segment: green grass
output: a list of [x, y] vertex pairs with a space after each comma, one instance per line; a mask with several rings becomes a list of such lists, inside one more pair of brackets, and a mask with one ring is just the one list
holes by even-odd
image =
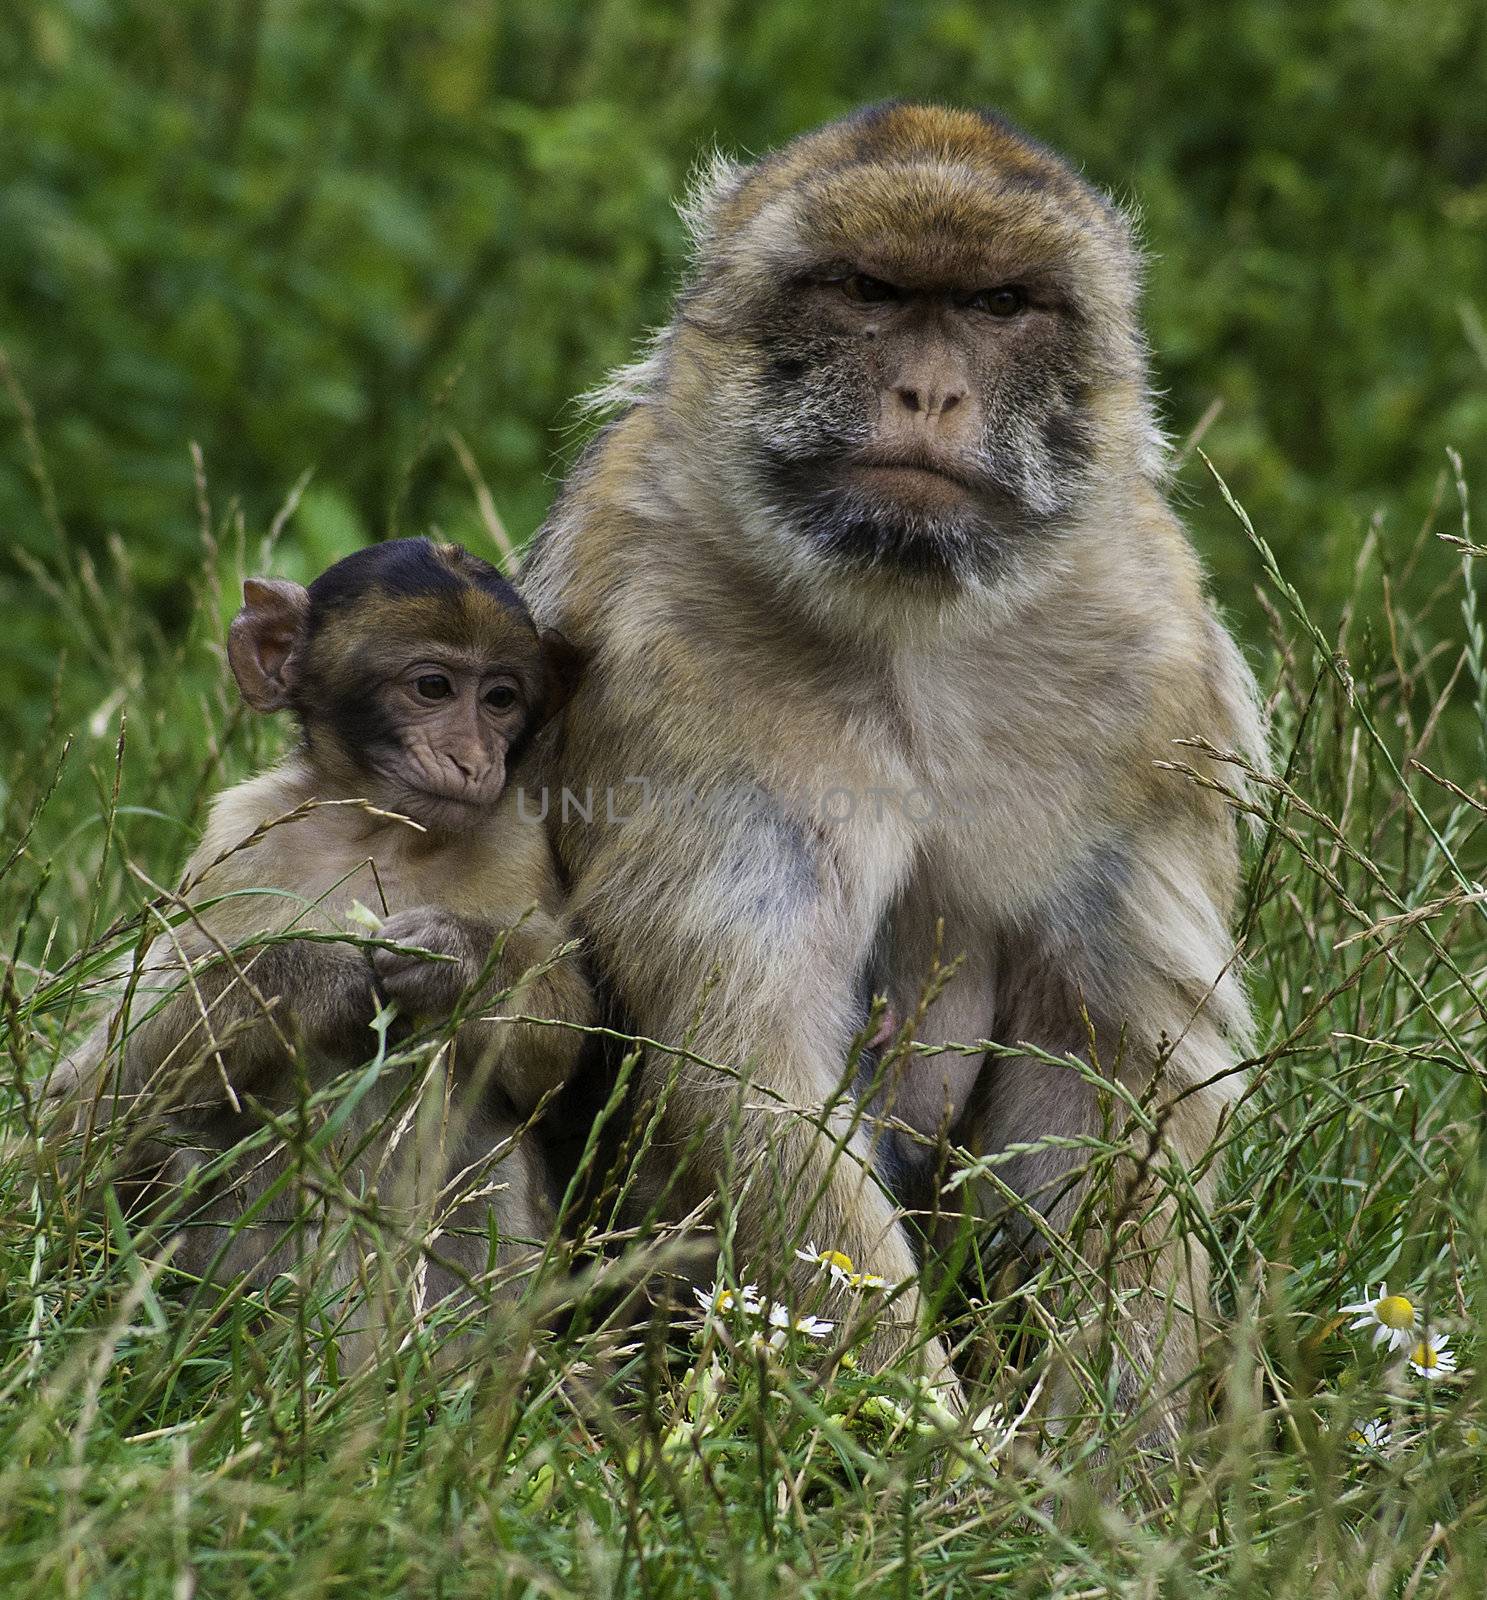
[[[1169, 1453], [1101, 1397], [1097, 1358], [1085, 1407], [1064, 1429], [1047, 1428], [1048, 1377], [1078, 1355], [1066, 1318], [1077, 1267], [1062, 1257], [1019, 1275], [991, 1251], [975, 1295], [939, 1307], [997, 1421], [982, 1437], [925, 1404], [906, 1374], [866, 1375], [841, 1362], [836, 1334], [770, 1356], [749, 1348], [747, 1318], [619, 1314], [624, 1292], [677, 1262], [679, 1239], [593, 1234], [555, 1252], [552, 1274], [524, 1303], [493, 1312], [475, 1343], [437, 1360], [447, 1327], [402, 1325], [398, 1349], [369, 1370], [343, 1374], [322, 1335], [309, 1272], [262, 1298], [200, 1294], [138, 1249], [121, 1215], [83, 1213], [42, 1129], [38, 1087], [86, 1026], [106, 963], [135, 946], [148, 904], [179, 870], [211, 792], [265, 759], [267, 739], [236, 712], [217, 648], [242, 573], [265, 568], [293, 510], [262, 540], [199, 479], [201, 560], [184, 636], [168, 641], [134, 601], [126, 548], [100, 572], [51, 524], [53, 555], [32, 574], [73, 642], [44, 742], [10, 759], [0, 862], [5, 1139], [0, 1160], [0, 1593], [9, 1596], [833, 1596], [1209, 1596], [1481, 1596], [1487, 1590], [1480, 1266], [1487, 1210], [1484, 1120], [1487, 654], [1464, 486], [1447, 470], [1433, 521], [1397, 546], [1372, 533], [1359, 548], [1350, 601], [1335, 622], [1315, 623], [1257, 538], [1274, 636], [1260, 673], [1271, 689], [1277, 758], [1255, 788], [1241, 932], [1264, 1042], [1240, 1110], [1223, 1134], [1226, 1184], [1213, 1213], [1186, 1216], [1213, 1251], [1222, 1330], [1206, 1354], [1187, 1431]], [[1338, 1307], [1387, 1277], [1449, 1334], [1461, 1371], [1429, 1386], [1347, 1329]], [[780, 1262], [739, 1259], [723, 1212], [711, 1218], [725, 1275], [767, 1281]], [[336, 1182], [322, 1146], [307, 1134], [298, 1155], [305, 1181]], [[1116, 1121], [1087, 1157], [1098, 1172], [1135, 1136]], [[1393, 1432], [1381, 1449], [1351, 1441], [1350, 1429], [1383, 1417]], [[562, 1333], [541, 1332], [559, 1301], [571, 1308]], [[1427, 596], [1403, 615], [1394, 595]]]

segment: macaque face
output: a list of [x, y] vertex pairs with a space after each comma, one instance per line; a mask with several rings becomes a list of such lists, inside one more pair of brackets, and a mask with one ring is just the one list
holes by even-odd
[[790, 508], [803, 535], [844, 563], [881, 562], [926, 574], [989, 560], [1007, 537], [1051, 519], [1072, 501], [1072, 481], [1089, 450], [1077, 379], [1077, 331], [1052, 276], [989, 260], [982, 269], [934, 283], [918, 279], [908, 264], [863, 251], [811, 265], [788, 284], [778, 309], [792, 326], [791, 345], [810, 352], [804, 364], [775, 363], [777, 429], [766, 426], [759, 446], [764, 475]]
[[456, 547], [406, 539], [372, 547], [338, 563], [307, 589], [278, 580], [248, 580], [244, 605], [229, 636], [229, 656], [246, 701], [259, 710], [294, 709], [303, 729], [306, 752], [327, 792], [355, 794], [440, 832], [468, 827], [502, 795], [509, 770], [533, 734], [564, 703], [576, 677], [573, 651], [558, 634], [539, 634], [517, 593], [489, 566]]
[[374, 782], [376, 800], [430, 826], [459, 822], [477, 808], [492, 806], [504, 790], [509, 765], [541, 717], [546, 683], [542, 655], [535, 628], [513, 621], [482, 643], [441, 631], [392, 633], [357, 650], [365, 665], [366, 679], [352, 691], [328, 695], [323, 731], [311, 723], [310, 737], [332, 738]]
[[1135, 263], [1120, 218], [1055, 158], [1004, 138], [997, 125], [959, 113], [944, 127], [893, 110], [828, 131], [831, 143], [812, 153], [806, 140], [793, 160], [809, 165], [806, 177], [763, 163], [732, 203], [739, 233], [710, 293], [705, 279], [698, 292], [698, 314], [733, 346], [741, 377], [725, 391], [729, 427], [748, 444], [753, 491], [788, 539], [802, 542], [835, 568], [886, 568], [937, 583], [995, 575], [1081, 501], [1103, 428], [1101, 396], [1120, 380], [1140, 382], [1140, 344], [1134, 328]]

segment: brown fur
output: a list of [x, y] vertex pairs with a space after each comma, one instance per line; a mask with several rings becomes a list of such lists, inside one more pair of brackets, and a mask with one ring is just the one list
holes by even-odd
[[[1129, 1173], [1176, 1169], [1212, 1192], [1203, 1157], [1239, 1084], [1231, 1068], [1250, 1026], [1225, 925], [1237, 878], [1234, 829], [1222, 803], [1160, 765], [1188, 735], [1259, 757], [1263, 741], [1248, 670], [1204, 599], [1198, 563], [1166, 500], [1137, 312], [1139, 266], [1126, 219], [1050, 153], [992, 118], [932, 108], [893, 106], [816, 131], [747, 170], [719, 163], [688, 207], [697, 253], [675, 322], [600, 398], [627, 406], [582, 461], [522, 576], [533, 611], [593, 656], [587, 679], [543, 757], [549, 783], [600, 792], [642, 774], [654, 785], [727, 786], [730, 804], [679, 821], [659, 807], [617, 825], [554, 820], [578, 918], [637, 1029], [741, 1066], [789, 1106], [819, 1105], [840, 1078], [867, 966], [901, 1015], [911, 1017], [943, 922], [943, 955], [963, 964], [917, 1031], [921, 1043], [986, 1040], [1085, 1054], [1093, 1030], [1101, 1069], [1164, 1109], [1155, 1161], [1137, 1133]], [[826, 1185], [814, 1217], [782, 1214], [772, 1181], [744, 1187], [735, 1249], [741, 1272], [765, 1272], [785, 1236], [807, 1233], [893, 1279], [912, 1280], [916, 1261], [891, 1201], [867, 1171], [868, 1137], [828, 1174], [823, 1136], [746, 1093], [741, 1147], [724, 1126], [730, 1087], [707, 1069], [654, 1060], [650, 1093], [670, 1082], [663, 1148], [701, 1139], [705, 1155], [673, 1189], [678, 1210], [704, 1196], [727, 1151], [746, 1174], [765, 1157]], [[1031, 1146], [995, 1173], [1066, 1224], [1079, 1191], [1062, 1180], [1085, 1156], [1038, 1142], [1100, 1129], [1101, 1099], [1070, 1068], [916, 1052], [898, 1066], [878, 1108], [979, 1152]], [[1117, 1252], [1129, 1398], [1138, 1375], [1166, 1387], [1188, 1372], [1207, 1303], [1201, 1249], [1168, 1241], [1171, 1211], [1146, 1193], [1110, 1202], [1144, 1220]], [[853, 493], [854, 472], [885, 440], [976, 475], [966, 493], [901, 474], [863, 504], [905, 524], [887, 559], [862, 557], [826, 509], [828, 545], [781, 498], [778, 462]], [[1027, 313], [993, 327], [960, 310], [967, 294], [1011, 281], [1028, 288]], [[936, 818], [859, 803], [847, 819], [823, 797], [842, 788], [940, 797]], [[844, 299], [833, 273], [881, 276], [904, 292], [882, 315]], [[896, 1343], [886, 1323], [874, 1337], [877, 1358]]]
[[[549, 655], [518, 602], [468, 590], [391, 598], [372, 587], [354, 591], [314, 632], [305, 590], [254, 581], [233, 632], [233, 667], [253, 704], [294, 704], [305, 738], [286, 762], [220, 796], [184, 875], [185, 921], [155, 939], [128, 983], [129, 1002], [96, 1033], [75, 1064], [76, 1126], [88, 1136], [111, 1131], [109, 1176], [150, 1204], [173, 1209], [174, 1263], [197, 1276], [263, 1282], [318, 1249], [319, 1290], [362, 1281], [373, 1293], [432, 1305], [466, 1284], [487, 1278], [489, 1218], [501, 1236], [493, 1286], [507, 1295], [551, 1227], [548, 1175], [524, 1123], [570, 1074], [582, 1039], [570, 1029], [500, 1020], [518, 1014], [585, 1024], [593, 1003], [576, 959], [560, 951], [572, 938], [546, 837], [504, 785], [505, 752], [544, 711]], [[300, 1099], [374, 1056], [373, 1011], [389, 997], [399, 1009], [394, 1035], [462, 1013], [453, 1042], [432, 1059], [384, 1072], [358, 1102], [309, 1188], [289, 1179], [292, 1157], [278, 1138], [204, 1182], [200, 1170], [271, 1118], [296, 1120]], [[523, 687], [524, 699], [500, 714], [465, 695], [419, 707], [399, 685], [410, 661]], [[341, 693], [357, 695], [397, 736], [370, 766], [334, 720]], [[357, 904], [384, 920], [371, 953], [351, 942], [371, 936]], [[392, 806], [423, 817], [422, 826], [387, 814]]]

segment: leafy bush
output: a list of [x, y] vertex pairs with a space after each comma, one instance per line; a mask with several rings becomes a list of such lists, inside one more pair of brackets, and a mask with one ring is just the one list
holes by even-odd
[[[872, 0], [840, 7], [683, 0], [438, 5], [429, 0], [250, 0], [227, 8], [206, 0], [20, 0], [0, 38], [0, 342], [34, 403], [66, 528], [89, 551], [118, 534], [154, 614], [179, 634], [185, 574], [197, 563], [191, 439], [258, 531], [305, 468], [314, 468], [285, 556], [300, 571], [392, 527], [482, 539], [469, 482], [446, 435], [462, 435], [518, 538], [537, 525], [574, 439], [569, 405], [664, 315], [681, 248], [671, 202], [710, 143], [749, 153], [876, 97], [915, 96], [998, 105], [1142, 211], [1152, 250], [1150, 318], [1171, 428], [1182, 436], [1221, 401], [1208, 445], [1307, 593], [1337, 599], [1362, 529], [1378, 505], [1412, 527], [1428, 501], [1446, 443], [1473, 454], [1487, 437], [1487, 360], [1481, 263], [1487, 200], [1487, 33], [1481, 9], [1452, 0], [1331, 0], [1303, 7], [1244, 0], [1202, 7], [1068, 0], [1039, 5]], [[36, 729], [63, 636], [54, 614], [12, 562], [0, 556], [8, 718]], [[0, 400], [0, 522], [5, 544], [46, 558], [58, 536], [39, 511], [12, 405]], [[1225, 592], [1242, 606], [1253, 564], [1207, 491], [1191, 508]]]

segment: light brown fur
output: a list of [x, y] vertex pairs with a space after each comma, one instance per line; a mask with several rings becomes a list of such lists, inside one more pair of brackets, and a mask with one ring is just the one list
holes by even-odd
[[[1142, 1219], [1120, 1242], [1086, 1234], [1092, 1261], [1114, 1247], [1128, 1400], [1149, 1377], [1163, 1390], [1187, 1376], [1207, 1303], [1201, 1246], [1169, 1237], [1171, 1213], [1149, 1179], [1170, 1164], [1212, 1194], [1205, 1154], [1240, 1085], [1232, 1069], [1250, 1028], [1226, 923], [1236, 884], [1235, 830], [1218, 799], [1158, 764], [1187, 756], [1172, 741], [1196, 735], [1259, 758], [1264, 742], [1248, 669], [1204, 599], [1198, 562], [1167, 503], [1137, 315], [1138, 265], [1127, 221], [1050, 153], [993, 120], [937, 108], [895, 107], [824, 128], [746, 171], [719, 163], [689, 207], [697, 254], [676, 321], [600, 398], [626, 406], [578, 467], [522, 578], [533, 612], [594, 656], [586, 681], [544, 757], [549, 784], [603, 792], [633, 775], [739, 795], [731, 810], [678, 823], [659, 808], [623, 823], [556, 826], [577, 917], [636, 1028], [738, 1066], [788, 1105], [819, 1104], [841, 1077], [848, 1042], [861, 1020], [855, 977], [868, 968], [901, 1016], [911, 1016], [943, 921], [942, 955], [963, 963], [917, 1032], [922, 1045], [983, 1040], [1087, 1056], [1093, 1030], [1100, 1068], [1157, 1107], [1159, 1147], [1126, 1130], [1147, 1193], [1111, 1197], [1104, 1218]], [[1026, 276], [1050, 307], [991, 336], [983, 437], [957, 445], [1005, 479], [960, 570], [923, 575], [822, 556], [763, 482], [763, 454], [796, 450], [841, 389], [896, 382], [873, 315], [790, 285], [794, 273], [837, 253], [861, 270], [931, 296]], [[1039, 1141], [1099, 1131], [1101, 1099], [1073, 1070], [1031, 1061], [917, 1052], [902, 1060], [878, 1104], [920, 1130], [981, 1152], [1032, 1147], [994, 1172], [1065, 1226], [1080, 1190], [1064, 1181], [1087, 1157]], [[766, 1272], [786, 1236], [808, 1234], [895, 1280], [913, 1280], [916, 1260], [859, 1132], [828, 1178], [822, 1135], [775, 1112], [758, 1092], [746, 1095], [738, 1171], [803, 1172], [827, 1184], [815, 1216], [777, 1215], [778, 1187], [767, 1179], [742, 1193], [735, 1251], [742, 1272]], [[705, 1149], [673, 1203], [694, 1203], [721, 1169], [728, 1084], [703, 1068], [653, 1061], [650, 1094], [671, 1082], [664, 1148], [701, 1138]], [[848, 819], [822, 797], [841, 789], [956, 796], [970, 823], [859, 804]], [[844, 453], [902, 415], [884, 410], [840, 423]], [[936, 312], [923, 338], [958, 357], [961, 324]], [[1057, 412], [1075, 432], [1064, 454], [1034, 423]], [[873, 1339], [877, 1359], [905, 1337], [883, 1325]], [[944, 1353], [932, 1342], [926, 1364], [943, 1376]], [[802, 371], [772, 369], [782, 347]]]
[[[125, 981], [125, 1000], [77, 1056], [69, 1088], [78, 1135], [105, 1148], [104, 1175], [164, 1215], [176, 1267], [222, 1284], [241, 1277], [259, 1286], [304, 1258], [314, 1263], [314, 1292], [364, 1285], [372, 1308], [357, 1325], [374, 1339], [388, 1299], [426, 1308], [473, 1283], [509, 1297], [552, 1224], [546, 1163], [524, 1126], [571, 1073], [583, 1039], [572, 1028], [506, 1020], [517, 1015], [580, 1024], [592, 1021], [592, 999], [577, 960], [547, 838], [496, 768], [480, 778], [467, 707], [449, 725], [398, 710], [403, 658], [501, 670], [524, 630], [536, 652], [536, 633], [516, 601], [454, 595], [388, 601], [373, 590], [339, 609], [316, 636], [300, 629], [287, 653], [279, 616], [309, 614], [292, 586], [255, 586], [233, 632], [234, 668], [254, 703], [277, 704], [280, 656], [305, 727], [302, 745], [282, 764], [218, 796], [163, 930]], [[293, 1148], [338, 1109], [331, 1095], [308, 1129], [298, 1126], [302, 1103], [376, 1055], [373, 1014], [390, 996], [397, 1007], [393, 1047], [413, 1029], [461, 1017], [447, 1044], [384, 1067], [319, 1160]], [[325, 710], [330, 672], [388, 707], [385, 728], [431, 741], [432, 757], [387, 743], [373, 772], [343, 740]], [[466, 775], [438, 773], [439, 795], [420, 791], [421, 774], [442, 748], [460, 751]], [[486, 714], [499, 764], [521, 710]], [[268, 1142], [228, 1164], [223, 1155], [271, 1118], [281, 1124]], [[406, 796], [429, 816], [426, 826], [390, 814], [389, 797]], [[389, 614], [412, 630], [409, 644], [393, 642]], [[496, 1260], [488, 1261], [491, 1217], [501, 1240]], [[345, 1355], [364, 1351], [366, 1338], [343, 1340]], [[450, 801], [462, 786], [478, 799]], [[478, 611], [485, 627], [463, 626]]]

